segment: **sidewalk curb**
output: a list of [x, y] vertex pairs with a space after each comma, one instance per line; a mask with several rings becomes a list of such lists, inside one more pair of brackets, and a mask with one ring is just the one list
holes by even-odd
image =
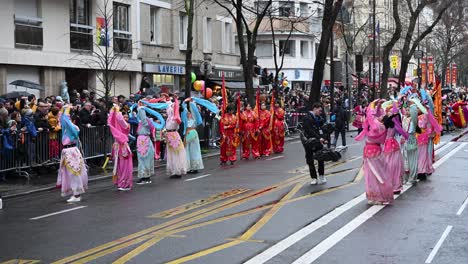
[[[48, 186], [50, 187], [46, 187], [38, 189], [7, 195], [2, 195], [2, 198], [5, 200], [24, 196], [37, 193], [49, 191], [53, 190], [58, 188], [55, 186]], [[90, 178], [88, 180], [88, 185], [90, 183], [108, 179], [112, 178], [112, 174], [108, 175], [106, 175]], [[210, 158], [215, 157], [220, 155], [220, 151], [215, 153], [202, 155], [203, 158]], [[293, 137], [289, 137], [285, 138], [285, 142], [296, 141], [294, 140], [299, 140], [299, 136], [295, 136]], [[159, 164], [155, 166], [155, 169], [159, 169], [164, 167], [167, 165], [165, 164]], [[133, 172], [135, 172], [139, 169], [135, 168], [134, 167]]]
[[455, 137], [450, 140], [452, 142], [456, 142], [465, 135], [468, 134], [468, 128], [465, 129], [465, 130]]

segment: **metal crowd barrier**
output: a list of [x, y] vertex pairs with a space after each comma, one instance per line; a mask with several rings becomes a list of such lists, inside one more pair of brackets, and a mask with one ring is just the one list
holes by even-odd
[[286, 112], [285, 115], [285, 123], [287, 126], [288, 133], [291, 133], [296, 131], [301, 123], [302, 123], [303, 118], [306, 114], [307, 113], [293, 112]]
[[[53, 132], [44, 131], [38, 132], [35, 138], [31, 134], [18, 132], [9, 136], [12, 143], [13, 149], [7, 149], [5, 146], [4, 137], [0, 133], [0, 172], [15, 171], [18, 175], [26, 177], [29, 181], [30, 177], [28, 171], [32, 168], [50, 166], [59, 164], [62, 149], [61, 140], [61, 133], [57, 132], [55, 137]], [[107, 126], [98, 126], [94, 127], [80, 127], [80, 139], [83, 153], [85, 159], [90, 159], [107, 156], [111, 150], [113, 139]]]

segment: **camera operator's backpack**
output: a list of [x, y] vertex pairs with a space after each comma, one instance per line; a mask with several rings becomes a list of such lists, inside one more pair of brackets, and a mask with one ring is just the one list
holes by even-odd
[[325, 162], [326, 161], [331, 161], [335, 162], [341, 159], [341, 154], [338, 152], [331, 149], [325, 148], [314, 153], [314, 159]]
[[323, 149], [323, 145], [321, 143], [319, 139], [315, 138], [308, 138], [304, 135], [303, 131], [300, 131], [300, 138], [305, 150], [311, 152], [315, 152], [320, 150]]

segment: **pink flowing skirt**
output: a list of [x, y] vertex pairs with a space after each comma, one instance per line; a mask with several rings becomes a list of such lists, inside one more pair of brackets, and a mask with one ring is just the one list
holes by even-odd
[[393, 191], [401, 191], [402, 189], [402, 178], [404, 174], [404, 164], [402, 155], [400, 151], [398, 150], [399, 151], [395, 151], [388, 153], [384, 153], [384, 162], [386, 167], [385, 172], [390, 175], [389, 176], [392, 181]]
[[418, 145], [418, 174], [432, 174], [434, 171], [432, 160], [432, 153], [430, 154], [429, 155], [428, 144], [424, 144], [422, 145]]
[[166, 137], [167, 137], [166, 154], [167, 164], [166, 171], [167, 175], [182, 175], [187, 173], [187, 168], [186, 153], [183, 142], [180, 137], [178, 132], [167, 132]]
[[73, 195], [79, 195], [85, 192], [88, 186], [88, 178], [86, 165], [81, 153], [77, 147], [70, 147], [62, 150], [61, 162], [58, 174], [57, 182], [57, 186], [61, 186], [61, 193], [62, 197]]
[[368, 201], [379, 202], [386, 204], [390, 204], [394, 201], [393, 190], [393, 185], [391, 175], [385, 171], [384, 161], [382, 156], [380, 154], [379, 156], [366, 158], [365, 157], [363, 167], [364, 173], [366, 190], [366, 194]]

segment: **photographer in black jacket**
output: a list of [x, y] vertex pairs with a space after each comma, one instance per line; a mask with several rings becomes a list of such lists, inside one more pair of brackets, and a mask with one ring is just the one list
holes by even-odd
[[319, 150], [323, 148], [323, 144], [327, 144], [326, 137], [322, 128], [325, 122], [321, 117], [322, 109], [322, 105], [319, 103], [315, 103], [312, 107], [312, 111], [309, 111], [303, 121], [304, 137], [301, 137], [306, 153], [306, 161], [309, 167], [310, 175], [312, 179], [311, 185], [322, 184], [326, 183], [326, 179], [324, 175], [324, 161], [318, 161], [318, 176], [315, 168], [314, 159], [314, 152]]

